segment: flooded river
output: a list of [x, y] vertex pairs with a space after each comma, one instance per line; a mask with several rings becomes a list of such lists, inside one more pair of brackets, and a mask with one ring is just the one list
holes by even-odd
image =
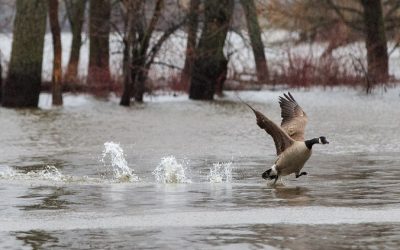
[[[169, 96], [147, 97], [145, 103], [127, 108], [119, 107], [116, 98], [106, 102], [87, 96], [66, 96], [64, 108], [49, 108], [50, 96], [41, 95], [41, 110], [16, 110], [0, 108], [0, 249], [350, 249], [398, 249], [400, 245], [400, 88], [367, 96], [359, 91], [346, 89], [299, 91], [291, 92], [310, 118], [305, 137], [326, 136], [330, 143], [326, 146], [315, 145], [312, 156], [304, 169], [309, 175], [298, 178], [287, 176], [274, 187], [261, 178], [261, 174], [272, 165], [276, 156], [272, 139], [257, 127], [253, 113], [236, 99], [235, 93], [227, 92], [227, 97], [211, 102], [189, 101], [186, 96]], [[275, 121], [280, 122], [279, 96], [282, 91], [240, 92], [241, 97]]]

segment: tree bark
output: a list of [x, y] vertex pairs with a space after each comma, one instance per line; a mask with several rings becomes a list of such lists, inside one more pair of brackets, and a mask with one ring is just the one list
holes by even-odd
[[123, 58], [123, 83], [124, 87], [120, 102], [121, 107], [122, 106], [130, 106], [130, 100], [132, 95], [133, 89], [131, 77], [130, 60], [130, 45], [129, 40], [125, 40], [127, 41], [124, 41]]
[[264, 51], [264, 45], [262, 41], [261, 34], [261, 29], [257, 17], [257, 10], [255, 5], [254, 0], [240, 0], [241, 4], [243, 7], [245, 13], [248, 30], [250, 41], [252, 48], [254, 56], [257, 74], [258, 82], [264, 84], [269, 82], [269, 75], [267, 63]]
[[130, 106], [130, 101], [133, 90], [131, 75], [131, 46], [134, 33], [132, 30], [133, 28], [133, 14], [129, 14], [134, 10], [132, 10], [130, 5], [126, 7], [126, 12], [125, 29], [123, 41], [124, 46], [123, 51], [123, 85], [124, 87], [120, 102], [120, 106]]
[[54, 57], [53, 61], [52, 82], [52, 105], [59, 106], [63, 104], [62, 95], [62, 85], [61, 87], [62, 79], [62, 67], [61, 63], [62, 59], [62, 54], [61, 39], [59, 22], [58, 17], [58, 7], [59, 5], [58, 0], [49, 0], [49, 19], [52, 36], [53, 42], [53, 47]]
[[389, 74], [388, 73], [388, 62], [387, 41], [385, 31], [383, 16], [382, 5], [380, 0], [360, 0], [364, 10], [365, 35], [366, 37], [367, 61], [368, 67], [368, 77], [374, 82], [387, 82]]
[[129, 106], [131, 98], [134, 97], [136, 102], [142, 102], [145, 91], [145, 84], [147, 80], [150, 67], [154, 61], [154, 59], [162, 45], [176, 30], [182, 26], [183, 21], [172, 25], [165, 30], [158, 39], [150, 43], [150, 39], [151, 39], [164, 9], [165, 0], [159, 0], [155, 1], [154, 9], [151, 18], [147, 23], [143, 10], [145, 2], [141, 0], [127, 0], [122, 1], [124, 13], [127, 13], [124, 18], [125, 26], [123, 42], [124, 42], [123, 58], [124, 88], [120, 103], [123, 106]]
[[222, 90], [222, 86], [226, 77], [228, 60], [223, 53], [223, 49], [227, 34], [233, 9], [233, 0], [222, 0], [218, 1], [210, 0], [205, 0], [204, 4], [205, 8], [205, 19], [203, 28], [199, 43], [195, 51], [195, 58], [193, 64], [190, 89], [188, 98], [198, 100], [211, 100], [213, 99], [216, 88]]
[[136, 0], [126, 0], [121, 2], [124, 13], [124, 33], [123, 42], [124, 46], [123, 51], [123, 81], [124, 87], [120, 102], [120, 106], [130, 106], [131, 98], [133, 94], [134, 83], [134, 79], [131, 77], [135, 77], [132, 73], [132, 59], [133, 49], [137, 42], [136, 32], [137, 28], [137, 24], [139, 13], [143, 2]]
[[180, 81], [182, 86], [189, 86], [190, 82], [190, 77], [192, 69], [194, 58], [194, 53], [196, 46], [197, 39], [198, 21], [199, 9], [201, 1], [199, 0], [191, 0], [189, 10], [188, 16], [189, 15], [188, 19], [187, 34], [188, 35], [187, 40], [186, 51], [185, 56], [186, 54], [185, 60], [184, 67], [182, 71]]
[[67, 12], [67, 16], [71, 27], [72, 37], [72, 41], [71, 45], [70, 54], [67, 70], [64, 76], [64, 82], [69, 83], [75, 83], [78, 79], [78, 68], [80, 56], [80, 50], [82, 42], [82, 36], [81, 36], [84, 19], [85, 8], [87, 0], [65, 0], [65, 3]]
[[[164, 7], [164, 0], [157, 0], [155, 4], [153, 14], [147, 26], [146, 21], [142, 8], [145, 1], [137, 0], [125, 1], [125, 4], [129, 4], [128, 9], [128, 15], [133, 15], [128, 17], [128, 35], [124, 42], [125, 46], [124, 51], [124, 90], [121, 98], [120, 105], [125, 106], [129, 106], [131, 97], [134, 96], [136, 102], [143, 102], [143, 97], [145, 90], [145, 83], [147, 79], [147, 73], [148, 69], [146, 65], [148, 54], [147, 55], [150, 45], [150, 40], [158, 22]], [[157, 51], [157, 48], [154, 46], [152, 50]]]
[[109, 63], [109, 41], [110, 25], [111, 5], [110, 0], [90, 0], [90, 15], [89, 34], [90, 38], [89, 49], [89, 66], [88, 79], [87, 79], [90, 90], [96, 94], [102, 96], [106, 95], [110, 89], [111, 79]]
[[1, 58], [1, 54], [0, 57], [0, 104], [2, 100], [2, 92], [3, 84], [2, 71]]
[[145, 90], [145, 83], [147, 79], [147, 74], [145, 65], [146, 63], [146, 54], [150, 45], [150, 40], [152, 35], [161, 16], [161, 12], [164, 7], [164, 0], [157, 0], [155, 4], [154, 11], [151, 19], [148, 26], [146, 27], [139, 25], [138, 32], [139, 30], [139, 43], [137, 49], [136, 57], [132, 57], [133, 65], [132, 65], [135, 71], [136, 78], [132, 78], [135, 84], [134, 89], [135, 101], [139, 102], [143, 102], [143, 97]]
[[44, 36], [46, 27], [47, 5], [47, 0], [17, 0], [16, 7], [16, 14], [14, 24], [12, 50], [8, 73], [3, 90], [2, 105], [6, 107], [37, 107], [38, 103], [41, 86], [41, 80], [44, 40]]

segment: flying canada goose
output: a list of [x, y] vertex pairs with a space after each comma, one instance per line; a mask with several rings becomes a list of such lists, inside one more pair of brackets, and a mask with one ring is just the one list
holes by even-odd
[[274, 184], [275, 184], [279, 177], [295, 173], [297, 179], [298, 178], [303, 175], [307, 175], [307, 172], [300, 172], [304, 165], [311, 155], [313, 144], [329, 144], [326, 137], [322, 136], [308, 140], [304, 140], [304, 132], [307, 122], [307, 115], [288, 91], [288, 94], [284, 94], [284, 97], [279, 96], [279, 102], [281, 109], [281, 115], [282, 119], [281, 126], [279, 126], [248, 104], [244, 102], [254, 113], [257, 119], [257, 124], [260, 128], [265, 130], [273, 139], [276, 147], [277, 159], [272, 167], [263, 173], [262, 176], [265, 179], [275, 179]]

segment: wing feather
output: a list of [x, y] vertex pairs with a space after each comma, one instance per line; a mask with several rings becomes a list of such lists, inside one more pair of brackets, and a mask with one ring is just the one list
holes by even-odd
[[253, 111], [255, 115], [257, 120], [257, 124], [260, 128], [265, 130], [273, 139], [275, 144], [276, 150], [277, 155], [280, 155], [283, 151], [294, 143], [294, 140], [280, 127], [260, 112], [256, 110], [251, 106], [248, 104], [242, 101], [245, 104]]
[[308, 119], [306, 114], [291, 94], [289, 91], [288, 94], [284, 94], [284, 97], [279, 97], [279, 102], [281, 109], [281, 115], [282, 119], [281, 126], [284, 131], [294, 140], [299, 141], [304, 141], [304, 134], [305, 128], [307, 124]]

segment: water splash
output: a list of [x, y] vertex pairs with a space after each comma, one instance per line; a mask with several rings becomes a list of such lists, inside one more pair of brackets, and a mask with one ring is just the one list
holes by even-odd
[[191, 183], [190, 179], [186, 177], [185, 170], [186, 172], [186, 167], [183, 166], [183, 164], [177, 162], [176, 158], [173, 156], [169, 156], [161, 159], [161, 161], [154, 171], [152, 173], [155, 177], [157, 182], [160, 183]]
[[63, 176], [63, 175], [55, 166], [51, 166], [47, 165], [43, 170], [36, 171], [32, 171], [27, 173], [28, 176], [33, 177], [44, 180], [61, 181], [65, 181], [67, 177]]
[[134, 170], [128, 167], [128, 164], [124, 156], [123, 148], [117, 143], [111, 142], [105, 142], [104, 145], [104, 149], [102, 153], [102, 157], [100, 161], [104, 164], [104, 166], [110, 170], [114, 179], [125, 182], [130, 181], [139, 181], [139, 177], [135, 174], [134, 175]]
[[71, 177], [63, 175], [55, 166], [51, 166], [49, 165], [45, 167], [43, 168], [45, 169], [37, 170], [33, 170], [26, 173], [19, 172], [12, 168], [8, 166], [0, 166], [0, 178], [7, 179], [13, 179], [34, 180], [40, 180], [61, 181], [67, 181], [72, 178]]
[[0, 165], [0, 178], [5, 179], [11, 178], [15, 176], [16, 174], [17, 176], [17, 172], [12, 168], [8, 166], [4, 165]]
[[232, 162], [227, 162], [223, 163], [215, 163], [213, 164], [213, 168], [210, 169], [210, 174], [209, 172], [208, 178], [211, 183], [222, 183], [220, 182], [230, 183], [232, 180]]

